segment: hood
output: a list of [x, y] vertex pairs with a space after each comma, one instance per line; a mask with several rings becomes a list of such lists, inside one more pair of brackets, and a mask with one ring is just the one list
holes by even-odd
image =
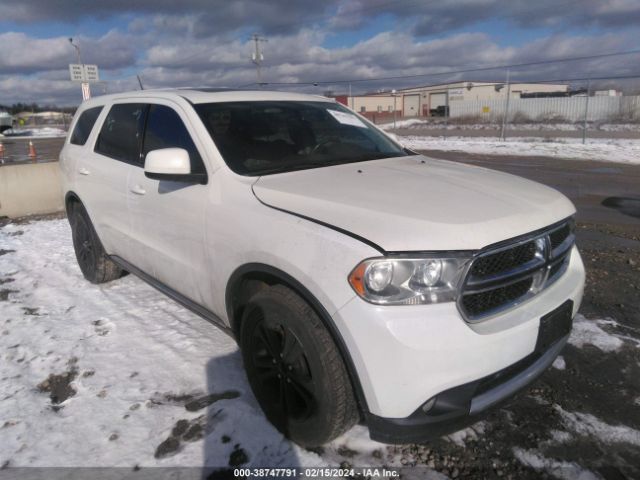
[[473, 250], [545, 227], [575, 213], [575, 209], [570, 201], [556, 190], [516, 176], [483, 168], [416, 155], [411, 156], [311, 169], [260, 177], [253, 187], [254, 193], [264, 204], [317, 220], [350, 232], [373, 242], [386, 251]]

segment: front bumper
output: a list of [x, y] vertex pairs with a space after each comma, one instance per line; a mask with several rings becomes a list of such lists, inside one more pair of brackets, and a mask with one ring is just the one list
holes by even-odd
[[[555, 337], [555, 343], [543, 345], [539, 343], [541, 318], [570, 301], [569, 318], [574, 316], [581, 302], [584, 285], [584, 267], [578, 251], [574, 246], [567, 270], [552, 286], [518, 307], [475, 324], [464, 322], [454, 303], [414, 306], [385, 307], [369, 304], [356, 297], [334, 314], [334, 319], [351, 354], [366, 402], [365, 415], [373, 439], [393, 443], [416, 442], [448, 433], [474, 421], [477, 414], [511, 395], [529, 383], [552, 363], [568, 338]], [[437, 404], [425, 415], [421, 407], [435, 396]], [[491, 379], [491, 389], [485, 384]]]
[[[570, 335], [566, 334], [557, 340], [545, 351], [535, 352], [510, 367], [487, 377], [446, 391], [438, 394], [432, 407], [425, 413], [420, 408], [409, 417], [402, 419], [383, 418], [372, 414], [366, 415], [371, 439], [384, 443], [397, 444], [422, 442], [454, 432], [476, 422], [479, 415], [488, 409], [506, 400], [538, 378], [553, 362], [567, 342]], [[567, 305], [570, 309], [572, 302], [568, 301], [561, 309]]]

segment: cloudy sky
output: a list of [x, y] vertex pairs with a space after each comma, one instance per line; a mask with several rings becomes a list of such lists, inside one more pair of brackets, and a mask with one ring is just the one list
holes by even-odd
[[[308, 91], [346, 92], [349, 84], [340, 80], [431, 74], [450, 71], [640, 49], [640, 0], [223, 0], [91, 0], [0, 0], [0, 103], [9, 104], [20, 101], [74, 105], [81, 100], [80, 86], [69, 81], [68, 64], [77, 62], [69, 36], [80, 46], [83, 62], [99, 65], [103, 84], [93, 86], [94, 94], [139, 88], [135, 75], [140, 75], [146, 87], [210, 85], [234, 87], [256, 82], [256, 70], [250, 59], [253, 48], [251, 36], [255, 31], [269, 40], [261, 45], [264, 52], [263, 80], [270, 82], [337, 82], [330, 85], [303, 87]], [[558, 79], [640, 74], [640, 54], [517, 68], [510, 74], [517, 79]], [[423, 76], [402, 80], [384, 80], [352, 83], [353, 92], [435, 83], [455, 79], [499, 81], [504, 79], [504, 69], [461, 74]]]

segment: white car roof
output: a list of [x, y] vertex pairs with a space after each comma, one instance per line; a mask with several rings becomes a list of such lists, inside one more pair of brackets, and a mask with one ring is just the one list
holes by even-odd
[[95, 97], [81, 105], [85, 108], [95, 105], [100, 105], [109, 101], [126, 100], [143, 100], [147, 98], [159, 98], [174, 99], [179, 96], [194, 104], [220, 102], [245, 101], [314, 101], [335, 102], [335, 100], [324, 96], [287, 92], [256, 90], [244, 90], [201, 88], [179, 88], [177, 89], [151, 89], [126, 92]]

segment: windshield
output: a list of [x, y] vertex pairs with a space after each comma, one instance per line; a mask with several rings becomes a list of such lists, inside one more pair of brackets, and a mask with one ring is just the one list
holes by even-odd
[[228, 166], [236, 173], [249, 176], [275, 173], [408, 155], [403, 149], [383, 134], [368, 125], [352, 112], [338, 104], [326, 102], [274, 101], [253, 101], [249, 102], [228, 102], [200, 104], [194, 106]]

